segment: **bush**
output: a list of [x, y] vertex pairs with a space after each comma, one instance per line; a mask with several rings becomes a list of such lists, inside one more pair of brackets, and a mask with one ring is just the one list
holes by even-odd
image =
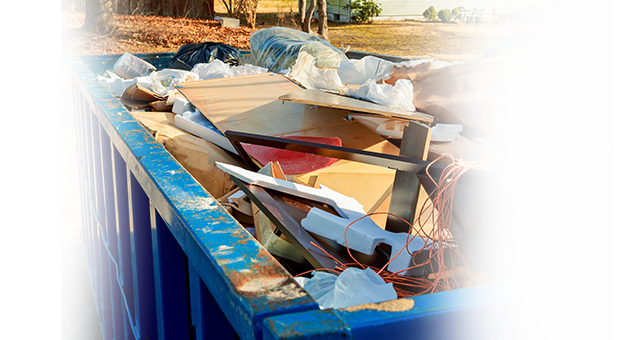
[[568, 6], [565, 0], [550, 0], [550, 4], [548, 8], [548, 20], [552, 22], [560, 23], [565, 22], [568, 15]]
[[428, 9], [423, 12], [423, 14], [422, 14], [425, 19], [431, 21], [435, 21], [437, 17], [437, 13], [434, 7], [432, 6], [431, 5]]
[[447, 9], [443, 9], [439, 11], [438, 14], [439, 19], [443, 22], [447, 22], [451, 20], [452, 18], [452, 13]]
[[379, 16], [382, 11], [381, 5], [377, 2], [373, 0], [359, 0], [351, 2], [349, 6], [352, 11], [352, 20], [358, 22], [373, 22], [373, 18]]
[[461, 20], [462, 18], [462, 14], [459, 8], [457, 8], [459, 7], [455, 8], [451, 11], [452, 15], [455, 20]]

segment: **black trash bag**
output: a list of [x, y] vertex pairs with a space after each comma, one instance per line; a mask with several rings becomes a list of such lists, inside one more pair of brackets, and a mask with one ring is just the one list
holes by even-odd
[[188, 44], [180, 47], [177, 53], [170, 61], [169, 68], [174, 69], [180, 69], [189, 71], [198, 63], [208, 63], [214, 60], [218, 59], [231, 66], [237, 66], [240, 53], [237, 49], [227, 44], [212, 42], [206, 42], [202, 43], [198, 43]]
[[[509, 108], [502, 119], [496, 139], [496, 149], [535, 159], [559, 159], [562, 148], [566, 141], [566, 133], [571, 130], [570, 144], [566, 152], [566, 159], [592, 158], [600, 144], [612, 144], [612, 131], [610, 126], [612, 119], [612, 99], [613, 91], [611, 77], [600, 74], [584, 73], [556, 78], [532, 89], [520, 96]], [[576, 167], [588, 166], [590, 162], [569, 162]]]

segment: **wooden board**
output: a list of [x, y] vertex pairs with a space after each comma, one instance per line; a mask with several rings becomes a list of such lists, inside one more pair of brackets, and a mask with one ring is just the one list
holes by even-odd
[[312, 105], [342, 109], [375, 114], [391, 117], [402, 118], [420, 121], [426, 123], [432, 123], [433, 117], [424, 113], [407, 111], [393, 108], [357, 99], [344, 96], [311, 89], [306, 89], [299, 91], [294, 91], [280, 96], [279, 99], [284, 101], [295, 102]]
[[[322, 185], [350, 197], [354, 198], [363, 205], [365, 212], [369, 213], [374, 212], [384, 212], [388, 211], [388, 203], [394, 178], [394, 173], [372, 173], [364, 172], [360, 173], [346, 172], [324, 172], [316, 175], [315, 187]], [[387, 215], [384, 214], [372, 215], [371, 219], [379, 226], [384, 229], [386, 223]]]
[[229, 130], [275, 136], [292, 133], [345, 122], [345, 117], [351, 113], [346, 111], [323, 108], [314, 108], [299, 103], [283, 102], [277, 99], [281, 95], [301, 90], [299, 86], [282, 76], [269, 73], [239, 77], [215, 79], [179, 84], [177, 88], [204, 116], [214, 123], [217, 128], [223, 132]]

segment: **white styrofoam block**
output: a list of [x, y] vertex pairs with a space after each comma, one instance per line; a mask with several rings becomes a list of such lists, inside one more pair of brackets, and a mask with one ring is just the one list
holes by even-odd
[[193, 111], [191, 103], [186, 99], [184, 98], [178, 97], [176, 98], [175, 98], [172, 110], [172, 112], [177, 114], [181, 114], [186, 111]]
[[146, 76], [142, 77], [137, 77], [135, 78], [139, 86], [141, 86], [144, 88], [152, 91], [151, 85], [150, 83], [149, 76]]
[[245, 195], [245, 193], [241, 190], [239, 190], [232, 195], [227, 198], [229, 203], [234, 203], [234, 200], [239, 198]]
[[227, 137], [200, 124], [186, 118], [180, 115], [175, 115], [175, 126], [181, 129], [199, 137], [209, 141], [225, 150], [237, 155], [238, 153], [233, 146]]
[[239, 19], [234, 18], [222, 17], [220, 19], [221, 25], [222, 27], [239, 28], [240, 24], [240, 23]]
[[598, 147], [594, 156], [594, 163], [604, 165], [610, 165], [614, 166], [623, 165], [629, 165], [629, 145], [617, 145], [605, 144]]
[[[407, 233], [394, 233], [383, 230], [369, 217], [364, 217], [366, 214], [361, 204], [353, 198], [341, 194], [324, 186], [319, 189], [275, 178], [251, 171], [232, 165], [216, 162], [218, 168], [248, 184], [252, 184], [330, 205], [339, 213], [340, 217], [316, 208], [312, 208], [305, 219], [301, 220], [301, 225], [308, 231], [333, 240], [343, 246], [347, 245], [352, 249], [368, 255], [373, 254], [376, 246], [381, 243], [390, 245], [392, 250], [391, 256], [398, 255], [388, 266], [388, 270], [403, 275], [411, 264], [412, 256], [404, 249], [407, 244]], [[431, 244], [430, 240], [415, 236], [408, 245], [408, 250], [412, 253], [420, 250], [424, 247]], [[349, 224], [361, 218], [361, 220], [349, 226]]]
[[130, 86], [136, 82], [135, 79], [123, 79], [119, 77], [114, 78], [100, 78], [102, 84], [105, 85], [114, 96], [119, 97], [123, 94], [126, 88]]
[[452, 142], [456, 139], [457, 133], [462, 131], [463, 129], [462, 125], [452, 124], [438, 124], [431, 128], [431, 141], [440, 142]]

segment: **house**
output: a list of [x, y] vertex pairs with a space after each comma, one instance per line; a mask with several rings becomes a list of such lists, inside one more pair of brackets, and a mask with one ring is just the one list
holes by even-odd
[[[451, 10], [457, 7], [462, 7], [470, 13], [482, 13], [483, 20], [495, 20], [498, 18], [493, 18], [493, 9], [495, 8], [498, 15], [502, 13], [509, 14], [529, 5], [536, 0], [376, 0], [382, 6], [382, 12], [379, 17], [374, 18], [374, 20], [423, 20], [423, 12], [431, 6], [434, 6], [435, 10], [447, 9]], [[327, 0], [327, 8], [328, 20], [339, 22], [350, 22], [351, 18], [351, 14], [349, 8], [349, 3], [356, 0]]]

